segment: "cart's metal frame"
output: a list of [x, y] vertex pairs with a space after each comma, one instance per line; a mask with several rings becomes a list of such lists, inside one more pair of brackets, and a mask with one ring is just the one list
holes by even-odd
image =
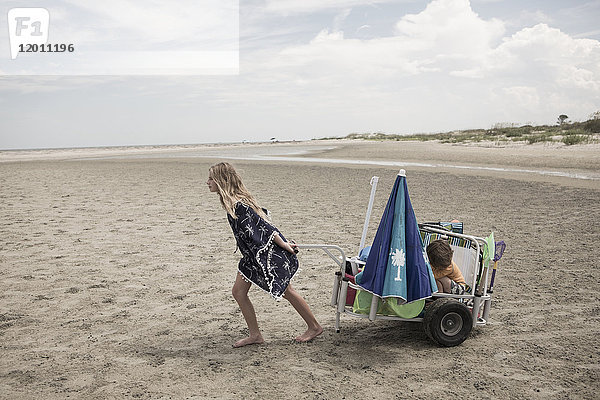
[[[336, 332], [340, 333], [340, 314], [345, 314], [360, 318], [367, 318], [372, 321], [377, 320], [394, 320], [412, 322], [423, 322], [423, 317], [407, 318], [377, 314], [378, 302], [378, 297], [374, 295], [371, 304], [369, 314], [360, 314], [352, 312], [352, 306], [346, 306], [346, 300], [348, 288], [361, 289], [357, 286], [352, 284], [349, 279], [345, 277], [346, 263], [351, 264], [354, 275], [364, 263], [356, 257], [348, 258], [342, 248], [336, 245], [318, 244], [297, 245], [301, 249], [321, 249], [338, 265], [339, 270], [335, 272], [331, 301], [331, 306], [336, 308], [336, 315], [335, 326]], [[488, 284], [489, 266], [482, 265], [481, 258], [477, 257], [476, 261], [477, 265], [470, 286], [473, 290], [471, 294], [458, 295], [446, 293], [434, 293], [431, 299], [444, 298], [451, 298], [471, 304], [470, 308], [473, 320], [473, 327], [487, 324], [491, 305], [492, 294], [488, 292]], [[454, 237], [469, 240], [479, 256], [482, 246], [485, 242], [484, 238], [461, 234], [427, 226], [423, 226], [420, 230], [439, 234], [449, 237]], [[339, 256], [333, 253], [339, 252]], [[477, 278], [480, 277], [478, 285]]]
[[[438, 234], [441, 238], [454, 240], [454, 238], [467, 240], [469, 244], [469, 250], [474, 250], [474, 255], [471, 251], [469, 260], [457, 264], [465, 276], [470, 281], [471, 293], [459, 295], [444, 293], [434, 293], [431, 297], [433, 311], [429, 313], [426, 305], [425, 317], [406, 318], [377, 314], [379, 302], [379, 297], [373, 295], [368, 315], [353, 312], [352, 306], [347, 306], [346, 301], [349, 288], [360, 289], [357, 285], [352, 284], [349, 278], [345, 277], [347, 263], [351, 266], [352, 275], [356, 275], [358, 271], [365, 263], [356, 256], [348, 258], [342, 248], [336, 245], [320, 244], [311, 244], [297, 245], [301, 249], [321, 249], [338, 265], [339, 270], [335, 272], [331, 301], [331, 305], [336, 311], [335, 326], [336, 332], [340, 333], [340, 317], [341, 313], [360, 318], [367, 318], [372, 321], [377, 320], [394, 320], [412, 322], [425, 322], [426, 332], [432, 339], [440, 344], [451, 346], [460, 344], [467, 336], [450, 337], [458, 340], [448, 340], [431, 334], [431, 326], [437, 329], [445, 322], [433, 323], [433, 317], [442, 316], [446, 322], [446, 316], [451, 315], [458, 317], [458, 312], [472, 318], [472, 326], [466, 331], [467, 335], [473, 327], [487, 324], [491, 307], [492, 294], [489, 290], [489, 274], [490, 264], [483, 262], [482, 250], [486, 242], [483, 238], [454, 232], [446, 230], [440, 226], [424, 225], [419, 226], [420, 231], [430, 234]], [[374, 176], [369, 183], [372, 187], [359, 249], [359, 255], [364, 245], [377, 184], [379, 178]], [[440, 303], [438, 301], [445, 302], [444, 298], [455, 299], [463, 304]], [[404, 170], [400, 170], [399, 175], [406, 176]], [[471, 271], [472, 275], [465, 275], [464, 271]], [[446, 311], [440, 311], [440, 307], [446, 307]], [[435, 303], [439, 306], [436, 312]], [[462, 328], [462, 322], [458, 322]]]

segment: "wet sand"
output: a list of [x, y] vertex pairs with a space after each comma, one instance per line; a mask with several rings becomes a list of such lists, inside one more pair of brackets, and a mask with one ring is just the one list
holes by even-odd
[[[230, 291], [239, 257], [231, 231], [216, 196], [204, 186], [208, 167], [222, 158], [173, 157], [174, 152], [204, 151], [207, 147], [169, 149], [156, 149], [151, 158], [85, 159], [128, 154], [128, 149], [45, 152], [0, 154], [1, 187], [0, 282], [0, 398], [271, 398], [298, 399], [471, 397], [529, 399], [595, 398], [599, 389], [600, 297], [595, 289], [600, 277], [592, 262], [598, 258], [600, 181], [530, 173], [435, 167], [405, 167], [413, 207], [419, 222], [459, 218], [468, 233], [484, 236], [492, 231], [509, 245], [499, 267], [489, 326], [475, 328], [468, 340], [456, 348], [439, 348], [427, 339], [420, 325], [390, 321], [371, 322], [342, 315], [342, 333], [334, 333], [334, 311], [329, 305], [334, 264], [321, 251], [300, 252], [301, 273], [295, 279], [295, 287], [306, 299], [326, 331], [310, 344], [295, 344], [292, 339], [304, 330], [302, 320], [285, 300], [278, 303], [254, 287], [250, 293], [267, 343], [235, 350], [230, 345], [248, 332]], [[233, 160], [251, 191], [272, 212], [274, 221], [285, 235], [301, 243], [337, 243], [350, 254], [357, 251], [373, 174], [380, 178], [368, 240], [372, 238], [398, 169], [389, 166], [258, 160]], [[600, 172], [599, 151], [595, 145], [566, 147], [526, 146], [488, 148], [412, 142], [358, 142], [337, 141], [271, 145], [284, 147], [325, 146], [307, 157], [463, 164], [519, 169], [568, 171], [595, 176]], [[249, 145], [244, 152], [254, 155], [260, 146]]]

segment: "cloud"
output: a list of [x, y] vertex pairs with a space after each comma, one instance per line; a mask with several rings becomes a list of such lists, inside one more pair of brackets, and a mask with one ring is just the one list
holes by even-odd
[[600, 35], [600, 29], [595, 30], [589, 31], [588, 31], [572, 35], [573, 38], [585, 38], [591, 36]]
[[555, 22], [554, 18], [540, 10], [530, 11], [532, 10], [523, 10], [516, 16], [511, 18], [506, 22], [510, 27], [517, 28], [521, 28], [524, 26], [530, 26], [535, 25], [540, 23], [551, 24]]
[[471, 9], [468, 0], [435, 0], [429, 4], [422, 13], [405, 15], [395, 26], [395, 35], [365, 40], [345, 38], [343, 32], [323, 30], [307, 44], [285, 48], [272, 63], [271, 67], [284, 68], [298, 68], [301, 75], [306, 76], [312, 73], [320, 77], [329, 76], [336, 80], [340, 77], [351, 76], [355, 79], [378, 80], [435, 72], [450, 73], [470, 68], [492, 51], [494, 45], [500, 42], [504, 31], [503, 23], [498, 20], [482, 20]]
[[396, 25], [396, 30], [400, 38], [404, 41], [412, 41], [414, 47], [422, 51], [428, 51], [435, 50], [437, 55], [446, 55], [450, 54], [454, 56], [479, 55], [489, 49], [493, 44], [499, 40], [504, 32], [504, 25], [502, 21], [496, 19], [486, 20], [481, 19], [472, 9], [468, 0], [433, 0], [424, 11], [418, 14], [410, 14], [403, 17]]
[[[350, 8], [360, 6], [369, 5], [369, 6], [386, 3], [397, 2], [399, 0], [267, 0], [265, 6], [264, 10], [271, 13], [287, 15], [294, 14], [314, 13], [318, 11], [341, 8]], [[403, 0], [408, 2], [411, 0]]]
[[336, 31], [340, 30], [342, 28], [340, 28], [345, 19], [350, 15], [352, 9], [346, 8], [335, 17], [333, 23], [333, 30]]
[[543, 78], [544, 84], [558, 84], [565, 87], [597, 88], [600, 77], [600, 42], [589, 39], [575, 39], [557, 29], [541, 24], [521, 30], [509, 37], [503, 37], [504, 27], [502, 22], [496, 19], [484, 20], [472, 11], [468, 0], [433, 0], [422, 13], [405, 15], [396, 25], [396, 32], [394, 36], [366, 40], [345, 38], [343, 32], [322, 30], [308, 44], [284, 48], [270, 63], [270, 68], [285, 69], [306, 79], [318, 79], [348, 76], [376, 80], [436, 72], [462, 78], [491, 78], [502, 76], [525, 80], [539, 80]]
[[101, 2], [92, 1], [64, 0], [67, 6], [57, 11], [57, 18], [69, 23], [57, 25], [79, 34], [75, 35], [78, 39], [96, 43], [116, 43], [118, 48], [124, 41], [130, 46], [144, 46], [156, 48], [157, 44], [168, 43], [170, 50], [190, 43], [222, 47], [225, 38], [238, 40], [237, 23], [223, 23], [223, 21], [230, 21], [238, 15], [237, 2], [230, 0], [207, 0], [200, 2], [192, 0], [181, 0], [176, 3], [160, 0], [141, 2], [134, 0], [105, 0]]
[[124, 77], [114, 76], [37, 76], [4, 76], [0, 77], [0, 86], [1, 92], [10, 94], [8, 96], [17, 95], [32, 95], [44, 93], [66, 92], [74, 90], [88, 90], [95, 87], [113, 84], [119, 84], [127, 80]]
[[600, 41], [588, 39], [575, 39], [557, 29], [549, 27], [545, 24], [538, 24], [533, 27], [523, 29], [510, 37], [504, 39], [503, 43], [488, 54], [486, 60], [482, 62], [477, 73], [484, 77], [509, 76], [517, 80], [534, 80], [540, 82], [547, 86], [558, 86], [564, 88], [577, 88], [595, 90], [600, 90]]
[[540, 97], [538, 91], [535, 87], [519, 86], [514, 86], [512, 87], [508, 87], [503, 89], [504, 94], [509, 97], [513, 99], [516, 104], [521, 107], [530, 108], [539, 106], [540, 102]]
[[[394, 35], [365, 40], [345, 37], [344, 32], [322, 30], [307, 44], [287, 47], [270, 57], [262, 66], [268, 75], [280, 77], [282, 92], [289, 91], [319, 98], [327, 98], [327, 107], [351, 108], [357, 105], [356, 96], [370, 101], [360, 103], [363, 108], [367, 104], [379, 104], [381, 112], [394, 106], [406, 110], [428, 103], [436, 110], [450, 109], [460, 104], [466, 109], [487, 109], [480, 113], [499, 120], [522, 119], [544, 121], [544, 115], [552, 115], [562, 108], [571, 115], [589, 113], [600, 98], [600, 41], [574, 38], [557, 29], [542, 23], [522, 29], [510, 36], [505, 36], [505, 23], [496, 19], [483, 19], [472, 10], [468, 0], [433, 0], [421, 13], [405, 15], [396, 23]], [[401, 96], [410, 96], [413, 101], [405, 101]], [[457, 116], [466, 111], [456, 109]]]

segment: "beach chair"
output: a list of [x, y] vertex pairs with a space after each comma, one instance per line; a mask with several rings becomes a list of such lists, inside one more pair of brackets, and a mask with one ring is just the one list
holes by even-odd
[[[362, 287], [353, 282], [353, 278], [365, 268], [366, 263], [357, 256], [347, 257], [341, 246], [320, 244], [298, 245], [301, 249], [321, 249], [336, 263], [339, 269], [334, 275], [331, 306], [335, 308], [335, 332], [340, 333], [340, 316], [343, 314], [359, 318], [367, 318], [372, 321], [379, 320], [393, 320], [422, 323], [427, 336], [436, 343], [443, 346], [456, 346], [463, 342], [469, 335], [473, 327], [487, 325], [491, 306], [493, 286], [497, 264], [504, 250], [503, 241], [498, 252], [494, 246], [493, 238], [485, 238], [462, 233], [462, 224], [438, 223], [426, 223], [418, 226], [420, 239], [425, 247], [431, 240], [446, 239], [454, 251], [453, 261], [457, 264], [471, 289], [470, 293], [459, 295], [438, 292], [433, 290], [427, 298], [401, 304], [394, 304], [392, 300], [365, 293]], [[359, 251], [363, 249], [377, 181], [375, 176], [371, 181], [372, 190]], [[490, 261], [494, 261], [494, 269], [491, 280], [489, 280]], [[370, 303], [365, 307], [365, 295], [369, 296]], [[353, 301], [346, 301], [352, 295], [356, 297]]]

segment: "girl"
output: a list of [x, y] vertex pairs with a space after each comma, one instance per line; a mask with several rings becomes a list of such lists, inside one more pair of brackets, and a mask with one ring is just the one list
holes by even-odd
[[232, 293], [240, 308], [249, 329], [249, 336], [236, 342], [233, 346], [238, 347], [265, 342], [259, 329], [254, 308], [248, 296], [248, 291], [253, 283], [277, 299], [282, 297], [289, 301], [309, 327], [304, 333], [296, 338], [296, 342], [308, 342], [322, 333], [323, 329], [318, 323], [304, 299], [292, 288], [290, 281], [298, 269], [297, 250], [296, 245], [288, 243], [279, 230], [268, 221], [265, 213], [243, 184], [239, 175], [230, 163], [222, 162], [210, 167], [207, 183], [209, 190], [219, 194], [221, 204], [225, 210], [239, 249], [242, 254]]

